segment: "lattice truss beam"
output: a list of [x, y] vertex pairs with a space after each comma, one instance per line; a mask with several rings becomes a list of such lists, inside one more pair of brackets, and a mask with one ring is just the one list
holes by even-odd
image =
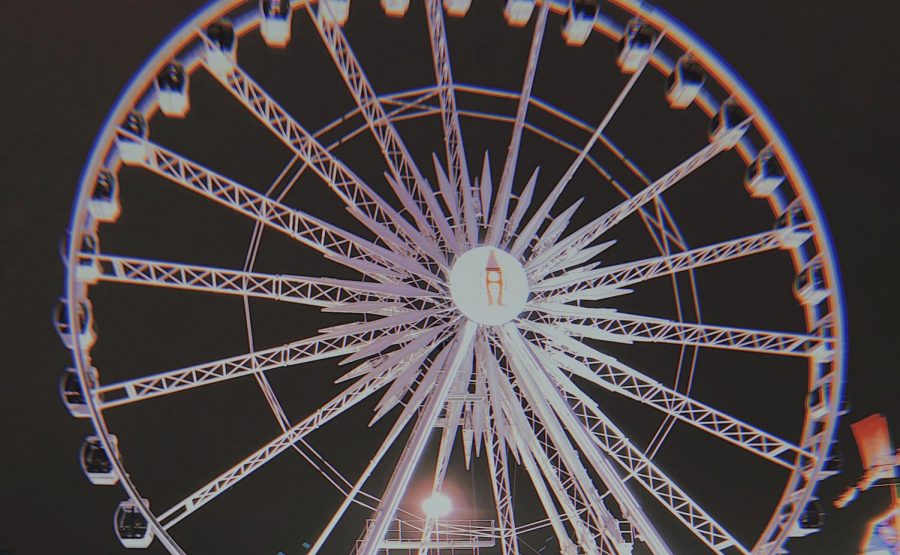
[[[388, 203], [341, 161], [336, 158], [310, 133], [302, 126], [238, 65], [234, 63], [225, 74], [210, 69], [210, 73], [249, 111], [316, 173], [347, 206], [351, 214], [372, 230], [392, 249], [399, 253], [413, 256], [421, 262], [430, 261], [446, 265], [447, 260], [434, 243], [408, 222]], [[413, 211], [413, 215], [420, 227], [427, 224], [418, 212]]]
[[336, 65], [381, 150], [396, 185], [405, 209], [415, 216], [422, 232], [441, 246], [448, 253], [459, 253], [459, 248], [453, 232], [430, 186], [422, 175], [392, 122], [387, 116], [380, 98], [375, 92], [339, 25], [333, 24], [323, 12], [329, 6], [323, 2], [316, 11], [307, 1], [304, 6]]
[[524, 324], [523, 330], [534, 345], [546, 351], [551, 358], [566, 370], [579, 377], [635, 400], [696, 427], [759, 456], [792, 470], [799, 468], [813, 459], [813, 454], [787, 441], [752, 426], [661, 384], [615, 359], [597, 351], [551, 328]]

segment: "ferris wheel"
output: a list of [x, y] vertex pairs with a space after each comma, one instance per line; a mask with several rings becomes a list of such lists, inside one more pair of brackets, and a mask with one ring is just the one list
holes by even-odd
[[[467, 0], [380, 1], [214, 1], [176, 30], [139, 71], [112, 111], [85, 167], [69, 231], [67, 283], [53, 320], [73, 359], [59, 386], [69, 412], [93, 424], [78, 457], [92, 484], [123, 487], [126, 497], [113, 512], [114, 531], [125, 548], [145, 548], [157, 542], [173, 554], [188, 551], [191, 522], [269, 469], [276, 458], [296, 457], [332, 495], [305, 501], [318, 527], [304, 546], [307, 553], [558, 553], [562, 554], [785, 553], [789, 542], [823, 526], [816, 485], [841, 467], [831, 442], [842, 407], [845, 330], [839, 279], [824, 221], [799, 161], [760, 102], [714, 52], [669, 15], [637, 0], [512, 0], [478, 3]], [[238, 413], [264, 400], [276, 431], [239, 460], [201, 460], [209, 476], [175, 498], [155, 495], [145, 469], [174, 475], [177, 463], [133, 464], [141, 440], [115, 425], [132, 411], [161, 415], [166, 398], [203, 413], [205, 401], [220, 395]], [[173, 297], [185, 319], [205, 316], [211, 326], [185, 338], [177, 355], [187, 363], [154, 369], [105, 341], [151, 319], [126, 300], [152, 289]], [[172, 353], [168, 324], [144, 327], [135, 342]], [[219, 320], [239, 322], [243, 344], [216, 337]], [[302, 373], [329, 386], [286, 387], [279, 379]], [[239, 302], [230, 313], [204, 312], [208, 297]], [[734, 482], [743, 480], [760, 498], [745, 505]], [[252, 383], [252, 398], [237, 398], [227, 384]], [[245, 257], [243, 266], [212, 263], [219, 254]], [[341, 427], [346, 448], [327, 446], [335, 425]], [[248, 150], [230, 150], [215, 141], [234, 137]], [[503, 71], [516, 76], [516, 87], [499, 85]], [[208, 356], [203, 344], [226, 350], [228, 356]], [[455, 483], [468, 473], [472, 491]]]

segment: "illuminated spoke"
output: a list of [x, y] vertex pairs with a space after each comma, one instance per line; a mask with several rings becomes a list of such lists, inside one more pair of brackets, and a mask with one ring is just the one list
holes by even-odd
[[260, 468], [279, 454], [304, 438], [309, 434], [350, 409], [392, 381], [402, 369], [398, 368], [390, 372], [361, 379], [313, 413], [263, 446], [252, 454], [160, 515], [159, 520], [168, 529]]
[[345, 204], [353, 215], [365, 223], [369, 221], [377, 223], [381, 232], [379, 237], [399, 253], [411, 254], [424, 261], [428, 255], [436, 262], [446, 264], [446, 260], [434, 244], [407, 222], [385, 201], [343, 163], [337, 159], [311, 134], [285, 111], [271, 96], [235, 63], [226, 73], [209, 70], [211, 74], [249, 111], [316, 173], [325, 183]]
[[[449, 187], [444, 187], [444, 200], [454, 216], [457, 224], [463, 226], [465, 240], [468, 245], [475, 245], [478, 241], [473, 192], [470, 185], [465, 151], [456, 103], [456, 99], [442, 6], [440, 0], [426, 0], [425, 7], [437, 84], [439, 88], [439, 94], [446, 155], [449, 169]], [[442, 175], [438, 173], [439, 180]]]
[[[544, 220], [548, 218], [551, 210], [592, 149], [642, 73], [663, 37], [665, 33], [661, 33], [656, 39], [637, 69], [632, 75], [583, 148], [539, 208], [535, 214], [519, 235], [510, 250], [511, 254], [518, 257], [523, 255], [529, 243]], [[534, 252], [538, 253], [542, 252], [541, 245], [537, 243]]]
[[457, 373], [472, 353], [474, 337], [477, 325], [471, 322], [467, 322], [460, 334], [445, 368], [432, 368], [429, 373], [441, 373], [432, 380], [433, 384], [412, 431], [410, 437], [392, 476], [380, 504], [373, 517], [373, 521], [360, 544], [357, 552], [361, 555], [375, 555], [405, 492], [417, 463], [420, 459], [430, 435], [445, 404]]
[[533, 313], [527, 316], [530, 321], [558, 329], [572, 336], [627, 343], [645, 341], [784, 355], [805, 356], [824, 347], [829, 339], [806, 334], [787, 333], [678, 322], [664, 319], [600, 310], [597, 315], [590, 315], [591, 309], [584, 309], [585, 315], [559, 315], [551, 308], [539, 314]]
[[579, 377], [651, 407], [765, 459], [792, 470], [812, 461], [813, 455], [797, 446], [704, 404], [661, 384], [611, 357], [603, 354], [549, 327], [529, 324], [522, 322], [523, 329], [538, 334], [530, 340], [537, 346], [547, 351], [549, 356], [561, 367]]
[[213, 172], [185, 158], [148, 141], [149, 156], [138, 165], [185, 188], [263, 223], [322, 253], [327, 258], [380, 279], [398, 278], [404, 276], [436, 282], [438, 278], [418, 263], [322, 221], [296, 209], [290, 208], [251, 189]]
[[[548, 365], [526, 342], [514, 326], [506, 325], [500, 330], [501, 342], [511, 356], [511, 368], [523, 394], [529, 401], [539, 419], [546, 428], [549, 436], [565, 461], [578, 461], [580, 452], [592, 465], [609, 487], [618, 485], [618, 479], [608, 466], [605, 460], [597, 456], [593, 451], [585, 430], [572, 421], [568, 408], [562, 396], [545, 382]], [[627, 551], [618, 523], [605, 507], [586, 470], [579, 462], [568, 463], [589, 502], [589, 510], [607, 539], [619, 552]], [[632, 514], [640, 507], [624, 488], [615, 487], [613, 495], [633, 518], [638, 518], [639, 514]], [[645, 516], [640, 520], [641, 529], [652, 541], [653, 547], [660, 548], [659, 553], [671, 553]], [[578, 450], [569, 442], [567, 432], [576, 442]]]
[[529, 274], [539, 279], [555, 270], [559, 263], [567, 257], [588, 246], [604, 233], [631, 214], [649, 202], [654, 201], [663, 193], [724, 150], [728, 144], [726, 136], [711, 143], [697, 152], [639, 193], [629, 198], [572, 234], [552, 248], [530, 258], [526, 264]]
[[118, 256], [82, 254], [79, 259], [82, 264], [96, 264], [99, 269], [99, 281], [105, 281], [204, 292], [255, 297], [334, 309], [387, 300], [403, 303], [407, 300], [417, 299], [426, 304], [433, 305], [439, 302], [429, 292], [401, 283], [384, 283], [259, 273]]
[[596, 443], [608, 456], [614, 460], [690, 530], [696, 536], [708, 546], [719, 553], [728, 548], [734, 548], [745, 554], [751, 553], [744, 547], [649, 459], [606, 417], [595, 402], [564, 376], [560, 373], [553, 376], [571, 407], [573, 415], [577, 415]]
[[536, 21], [524, 78], [519, 98], [516, 118], [497, 192], [485, 242], [490, 245], [497, 245], [502, 238], [502, 234], [507, 217], [508, 207], [512, 189], [526, 115], [530, 101], [549, 10], [549, 2], [543, 2]]
[[100, 401], [98, 405], [105, 409], [224, 381], [273, 369], [351, 354], [372, 343], [381, 340], [394, 343], [412, 338], [427, 331], [434, 333], [433, 326], [445, 324], [446, 315], [432, 311], [422, 312], [416, 311], [396, 316], [386, 317], [367, 324], [348, 324], [346, 331], [342, 328], [334, 329], [319, 336], [268, 349], [166, 372], [154, 375], [98, 387], [94, 391]]
[[395, 180], [415, 200], [414, 204], [404, 206], [412, 213], [418, 213], [426, 224], [420, 224], [420, 231], [435, 238], [435, 230], [439, 231], [441, 239], [449, 252], [458, 252], [458, 246], [453, 233], [430, 187], [415, 164], [393, 123], [386, 115], [383, 105], [374, 90], [339, 25], [334, 24], [323, 18], [323, 10], [328, 9], [327, 3], [320, 3], [317, 13], [309, 2], [304, 2], [304, 6], [336, 65], [380, 148]]
[[600, 267], [584, 272], [568, 272], [560, 276], [544, 279], [533, 287], [536, 297], [544, 300], [556, 302], [568, 302], [578, 300], [594, 290], [626, 287], [656, 278], [720, 263], [759, 253], [769, 252], [781, 247], [780, 231], [770, 231], [669, 255], [656, 257], [605, 267]]

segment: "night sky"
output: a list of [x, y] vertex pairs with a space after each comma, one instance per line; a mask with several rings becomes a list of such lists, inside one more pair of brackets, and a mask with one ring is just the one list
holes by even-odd
[[[124, 495], [119, 488], [92, 487], [82, 475], [75, 455], [90, 425], [71, 418], [57, 397], [57, 382], [70, 357], [51, 327], [50, 312], [64, 285], [64, 268], [59, 254], [83, 164], [111, 106], [132, 75], [172, 29], [202, 4], [196, 1], [115, 2], [98, 0], [87, 3], [9, 4], [0, 35], [0, 128], [3, 134], [0, 157], [8, 200], [3, 203], [3, 338], [8, 356], [0, 389], [0, 418], [7, 443], [0, 451], [0, 548], [18, 554], [123, 553], [112, 531], [112, 512]], [[788, 543], [791, 554], [854, 554], [866, 523], [888, 507], [887, 488], [863, 494], [848, 510], [834, 511], [829, 501], [862, 473], [848, 425], [874, 412], [887, 412], [896, 439], [900, 428], [895, 407], [900, 381], [894, 361], [898, 280], [894, 149], [900, 142], [897, 103], [900, 85], [895, 56], [900, 44], [894, 29], [900, 10], [893, 1], [872, 0], [862, 12], [845, 3], [682, 0], [656, 2], [709, 43], [740, 74], [768, 108], [805, 165], [832, 235], [843, 282], [849, 333], [846, 395], [853, 409], [840, 423], [838, 436], [846, 461], [844, 473], [825, 482], [817, 491], [827, 509], [824, 532]], [[121, 435], [126, 465], [141, 489], [151, 490], [151, 507], [160, 511], [278, 433], [254, 382], [245, 378], [176, 398], [153, 401], [110, 416], [110, 427]], [[245, 352], [247, 342], [240, 302], [112, 285], [93, 294], [100, 338], [94, 359], [105, 379], [115, 380]], [[311, 539], [337, 503], [334, 493], [295, 453], [288, 452], [223, 498], [202, 509], [177, 537], [191, 553], [301, 553], [299, 542]], [[241, 268], [252, 223], [181, 192], [157, 192], [159, 183], [130, 168], [121, 177], [133, 186], [123, 193], [123, 220], [101, 230], [101, 245], [111, 253]], [[154, 139], [242, 181], [265, 187], [290, 156], [209, 79], [196, 79], [191, 89], [208, 104], [196, 104], [185, 122], [154, 121]], [[692, 449], [695, 436], [675, 433], [659, 457], [676, 465], [697, 459], [694, 480], [708, 472], [735, 490], [710, 493], [709, 502], [727, 512], [724, 523], [757, 523], [766, 499], [751, 499], [754, 480], [767, 470], [730, 469], [727, 455]], [[285, 100], [287, 108], [314, 129], [351, 107], [352, 98], [328, 95], [343, 86], [325, 58], [312, 56], [292, 73], [270, 73], [265, 85], [280, 100], [293, 91], [302, 99]], [[372, 403], [315, 439], [315, 446], [354, 480], [386, 428], [383, 422], [364, 438], [358, 435], [371, 412]], [[458, 47], [470, 70], [456, 69], [458, 80], [494, 79], [512, 89], [520, 79], [530, 32], [520, 31], [491, 52], [479, 52], [476, 42]], [[296, 393], [283, 399], [289, 417], [300, 418], [337, 391], [329, 361], [301, 373], [272, 373], [275, 390]], [[258, 346], [272, 346], [314, 333], [326, 319], [309, 319], [314, 312], [257, 303], [253, 305]], [[371, 35], [365, 27], [381, 9], [356, 0], [347, 31], [365, 67], [384, 68], [410, 34]], [[727, 294], [709, 291], [709, 322], [799, 330], [799, 309], [770, 314], [748, 296], [736, 305], [742, 312], [731, 321]], [[731, 402], [777, 432], [781, 415], [766, 410], [793, 381], [777, 377], [779, 361], [755, 378], [743, 376], [746, 395]], [[596, 120], [620, 88], [576, 89], [540, 80], [535, 93]], [[241, 63], [254, 75], [276, 60], [289, 63], [314, 41], [311, 26], [295, 22], [296, 39], [286, 53], [264, 53], [255, 31], [240, 46]], [[311, 256], [269, 232], [256, 265], [261, 271], [309, 274]], [[664, 149], [645, 164], [657, 175], [692, 151], [665, 151], [669, 135], [647, 136], [653, 119], [641, 119], [632, 127], [612, 125], [623, 143]], [[383, 71], [372, 76], [377, 91], [424, 85], [430, 58], [428, 50], [403, 52], [412, 60], [404, 72]], [[490, 149], [497, 178], [508, 132], [470, 124], [469, 168], [480, 168], [483, 150]], [[725, 211], [691, 223], [690, 198], [671, 200], [682, 210], [683, 229], [696, 246], [733, 236], [712, 237]], [[420, 162], [441, 146], [426, 139], [429, 124], [402, 129]], [[448, 23], [452, 52], [473, 25], [478, 30], [487, 16]], [[293, 193], [287, 204], [317, 203], [315, 214], [338, 215], [340, 208], [332, 201]], [[580, 58], [600, 51], [611, 76], [613, 44], [594, 35]], [[373, 159], [373, 142], [365, 138], [337, 152], [348, 159]], [[493, 9], [490, 21], [499, 18], [500, 0], [474, 0], [473, 17]], [[545, 43], [550, 53], [565, 53], [552, 18]], [[622, 426], [640, 436], [659, 423], [635, 420]], [[739, 187], [733, 161], [715, 168]], [[373, 183], [384, 167], [353, 167]], [[522, 52], [516, 63], [500, 69], [503, 52]], [[547, 162], [542, 171], [555, 176], [570, 160], [563, 155], [560, 169]], [[652, 82], [635, 95], [661, 94]], [[225, 110], [234, 127], [222, 127], [219, 109]], [[428, 37], [423, 22], [414, 38]], [[520, 164], [519, 179], [532, 170]], [[612, 196], [588, 198], [606, 204]], [[157, 542], [148, 553], [165, 552]], [[421, 20], [421, 7], [409, 13]], [[667, 317], [667, 306], [653, 314]]]

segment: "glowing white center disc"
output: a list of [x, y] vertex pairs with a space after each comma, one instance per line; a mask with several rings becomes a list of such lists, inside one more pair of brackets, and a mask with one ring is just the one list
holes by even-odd
[[462, 313], [471, 320], [480, 324], [497, 325], [505, 323], [515, 318], [523, 309], [529, 294], [526, 274], [521, 264], [506, 252], [492, 247], [477, 247], [463, 254], [454, 264], [450, 273], [450, 290], [453, 301]]

